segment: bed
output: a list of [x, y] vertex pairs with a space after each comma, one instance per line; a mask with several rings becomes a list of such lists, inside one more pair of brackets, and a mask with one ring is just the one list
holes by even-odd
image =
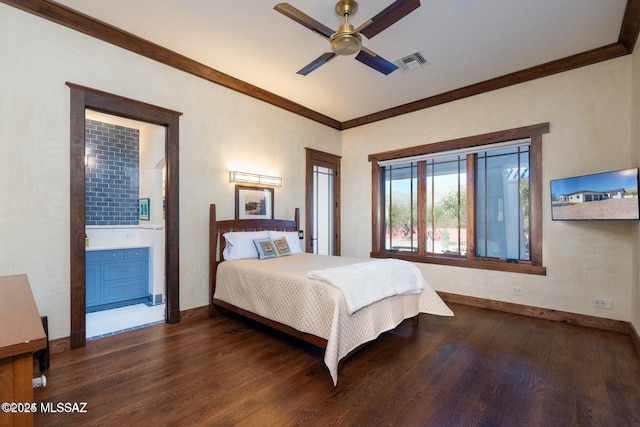
[[[434, 291], [427, 285], [418, 293], [407, 293], [381, 298], [372, 303], [361, 306], [353, 306], [344, 290], [317, 278], [310, 277], [313, 273], [338, 272], [356, 267], [361, 269], [375, 262], [369, 259], [316, 255], [302, 252], [299, 242], [295, 242], [299, 228], [299, 210], [296, 208], [294, 220], [281, 220], [251, 219], [217, 221], [216, 208], [212, 203], [210, 210], [210, 284], [209, 313], [213, 317], [222, 309], [229, 310], [325, 349], [324, 360], [335, 386], [343, 362], [363, 345], [375, 339], [382, 333], [392, 329], [406, 319], [413, 318], [415, 324], [419, 313], [453, 316], [452, 312]], [[287, 240], [291, 256], [279, 256], [266, 259], [238, 257], [233, 251], [241, 247], [236, 241], [228, 245], [225, 235], [230, 239], [261, 240], [265, 234], [272, 240]]]

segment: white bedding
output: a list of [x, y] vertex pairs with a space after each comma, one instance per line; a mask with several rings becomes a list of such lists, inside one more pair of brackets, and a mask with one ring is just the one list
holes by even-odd
[[409, 262], [395, 259], [380, 259], [376, 260], [319, 270], [309, 271], [308, 276], [314, 279], [321, 280], [339, 289], [343, 294], [347, 311], [350, 315], [362, 308], [388, 297], [396, 295], [419, 293], [424, 289], [425, 283], [422, 274], [415, 265]]
[[400, 295], [383, 299], [348, 315], [343, 295], [340, 290], [321, 281], [307, 277], [308, 272], [370, 261], [366, 259], [326, 256], [303, 253], [290, 256], [264, 260], [252, 259], [224, 261], [217, 268], [215, 298], [269, 319], [288, 325], [299, 331], [315, 335], [328, 340], [324, 360], [330, 372], [333, 382], [337, 384], [338, 361], [360, 345], [375, 339], [383, 332], [393, 329], [405, 319], [414, 316], [421, 312], [452, 317], [452, 312], [428, 284], [420, 294]]

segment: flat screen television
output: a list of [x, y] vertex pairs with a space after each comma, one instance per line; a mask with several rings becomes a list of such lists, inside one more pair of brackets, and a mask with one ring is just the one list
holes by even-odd
[[551, 180], [551, 206], [552, 220], [640, 220], [640, 204], [638, 196], [638, 168], [631, 168], [622, 170]]

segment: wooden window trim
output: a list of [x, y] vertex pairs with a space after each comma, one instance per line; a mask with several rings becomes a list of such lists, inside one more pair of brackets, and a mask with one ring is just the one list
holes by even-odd
[[[542, 254], [542, 134], [549, 133], [550, 127], [549, 122], [480, 135], [406, 148], [369, 155], [369, 160], [372, 164], [372, 250], [370, 254], [371, 258], [394, 258], [417, 262], [529, 274], [546, 275], [546, 269], [543, 265]], [[464, 259], [441, 256], [427, 256], [421, 251], [417, 253], [404, 252], [394, 253], [382, 249], [382, 241], [384, 221], [383, 217], [384, 207], [380, 205], [384, 198], [384, 183], [380, 173], [379, 162], [383, 161], [472, 147], [476, 147], [521, 138], [531, 138], [530, 149], [530, 167], [535, 173], [531, 174], [530, 201], [531, 213], [530, 234], [530, 261], [518, 261], [518, 263], [510, 263], [506, 261], [471, 257]], [[474, 198], [467, 195], [467, 212], [468, 254], [475, 250], [475, 238], [474, 221], [472, 217]], [[467, 188], [473, 197], [474, 176], [467, 176]]]

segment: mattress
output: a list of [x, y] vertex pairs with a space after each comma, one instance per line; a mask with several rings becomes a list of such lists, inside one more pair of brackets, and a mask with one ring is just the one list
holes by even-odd
[[299, 331], [315, 335], [327, 340], [324, 360], [335, 385], [338, 378], [338, 364], [341, 359], [359, 346], [374, 339], [384, 332], [394, 328], [405, 319], [421, 313], [449, 316], [454, 314], [427, 283], [422, 293], [389, 297], [365, 307], [349, 315], [346, 309], [344, 298], [340, 290], [321, 281], [309, 278], [306, 274], [310, 271], [372, 261], [367, 259], [318, 255], [303, 253], [290, 256], [262, 260], [256, 259], [231, 260], [220, 263], [217, 270], [214, 298], [274, 321], [285, 324]]

